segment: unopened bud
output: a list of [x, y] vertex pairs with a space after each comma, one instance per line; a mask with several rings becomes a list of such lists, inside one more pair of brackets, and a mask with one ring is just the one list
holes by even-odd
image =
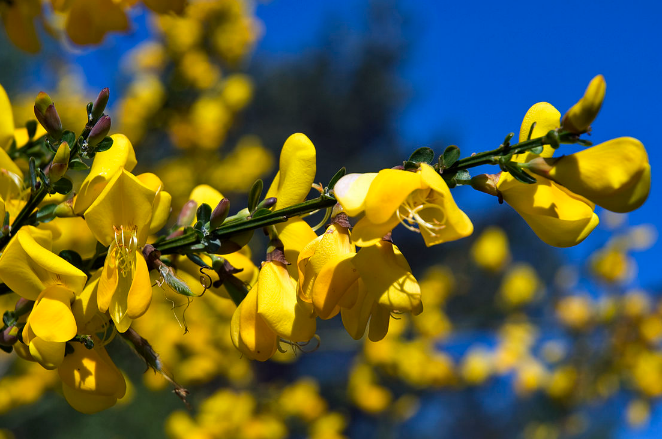
[[70, 155], [70, 148], [67, 142], [63, 141], [58, 148], [52, 163], [49, 169], [49, 174], [50, 182], [54, 183], [62, 178], [65, 174], [68, 168], [69, 161]]
[[11, 346], [15, 344], [18, 340], [18, 331], [19, 333], [18, 327], [14, 326], [10, 326], [0, 333], [0, 345]]
[[15, 305], [15, 313], [20, 316], [28, 312], [33, 308], [34, 302], [27, 299], [20, 297], [22, 298], [19, 298]]
[[218, 204], [214, 210], [211, 215], [210, 222], [211, 229], [213, 230], [217, 228], [224, 222], [228, 215], [230, 206], [230, 202], [228, 198], [223, 198]]
[[183, 227], [191, 225], [195, 217], [197, 209], [197, 202], [193, 200], [189, 200], [183, 206], [178, 217], [177, 224], [179, 227]]
[[260, 202], [257, 206], [257, 209], [264, 208], [268, 209], [274, 206], [277, 202], [277, 198], [275, 197], [269, 197]]
[[111, 120], [110, 116], [104, 116], [99, 119], [90, 132], [88, 139], [88, 144], [91, 148], [95, 146], [104, 139], [110, 130], [111, 126]]
[[91, 120], [97, 120], [102, 116], [108, 102], [109, 98], [109, 88], [104, 88], [99, 94], [97, 98], [93, 104], [91, 111]]
[[575, 105], [570, 108], [562, 118], [561, 125], [564, 130], [577, 134], [580, 134], [588, 131], [591, 124], [597, 116], [601, 108], [606, 92], [606, 83], [603, 75], [598, 75], [592, 79], [587, 88], [584, 95]]
[[501, 174], [481, 174], [473, 177], [470, 180], [472, 188], [477, 190], [494, 196], [498, 196], [497, 185]]
[[35, 116], [39, 122], [52, 138], [58, 140], [60, 139], [63, 130], [61, 121], [53, 102], [49, 95], [41, 91], [36, 97], [34, 109]]

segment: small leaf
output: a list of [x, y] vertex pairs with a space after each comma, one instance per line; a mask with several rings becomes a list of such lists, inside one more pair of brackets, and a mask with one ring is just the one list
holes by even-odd
[[86, 170], [90, 168], [87, 164], [82, 161], [81, 159], [75, 158], [76, 159], [72, 159], [69, 163], [69, 169], [78, 171], [81, 170]]
[[203, 268], [211, 268], [199, 255], [192, 253], [188, 253], [186, 254], [187, 258], [197, 265]]
[[530, 152], [534, 153], [535, 154], [541, 154], [543, 151], [544, 147], [542, 145], [540, 146], [535, 147], [531, 149], [530, 148]]
[[106, 136], [104, 139], [99, 142], [94, 150], [95, 153], [103, 152], [108, 150], [112, 147], [113, 143], [113, 139], [110, 137]]
[[197, 220], [205, 224], [209, 222], [211, 217], [212, 210], [210, 206], [205, 203], [203, 203], [198, 207], [197, 211], [196, 216], [197, 214]]
[[206, 238], [205, 237], [204, 242], [206, 245], [206, 249], [211, 253], [216, 253], [220, 250], [221, 244], [221, 242], [219, 238], [213, 239]]
[[36, 216], [37, 221], [44, 223], [51, 221], [54, 217], [54, 211], [58, 204], [49, 204], [42, 207], [37, 211]]
[[59, 253], [60, 257], [64, 259], [71, 264], [78, 268], [79, 268], [83, 267], [83, 263], [82, 258], [77, 252], [70, 250], [64, 250]]
[[409, 158], [408, 161], [418, 163], [426, 163], [431, 164], [434, 160], [435, 155], [433, 150], [428, 147], [421, 147], [414, 151]]
[[249, 192], [248, 201], [248, 208], [249, 212], [253, 212], [257, 206], [263, 190], [263, 182], [260, 178], [253, 183], [253, 184]]
[[404, 170], [408, 170], [417, 169], [419, 168], [419, 163], [417, 162], [410, 161], [408, 160], [403, 163]]
[[523, 183], [530, 184], [536, 183], [538, 181], [533, 177], [527, 173], [523, 170], [514, 162], [509, 162], [505, 164], [506, 170], [518, 181]]
[[593, 142], [590, 141], [585, 139], [577, 139], [577, 143], [585, 147], [589, 147], [593, 145]]
[[65, 176], [53, 184], [53, 188], [57, 193], [65, 195], [72, 191], [73, 185], [72, 181], [67, 177]]
[[460, 148], [454, 145], [449, 145], [445, 150], [440, 161], [443, 162], [443, 168], [446, 169], [450, 168], [460, 157]]
[[76, 140], [76, 136], [72, 131], [68, 130], [63, 132], [62, 141], [66, 141], [70, 146], [74, 145], [74, 144]]
[[456, 180], [458, 181], [462, 180], [463, 181], [470, 180], [471, 178], [471, 176], [468, 170], [461, 170], [456, 173]]
[[343, 177], [346, 173], [346, 169], [347, 168], [343, 167], [341, 169], [337, 171], [331, 179], [328, 185], [328, 189], [331, 190], [335, 187], [335, 185], [339, 179]]
[[37, 121], [33, 120], [29, 120], [26, 124], [27, 131], [29, 139], [33, 139], [34, 135], [36, 134], [37, 126]]

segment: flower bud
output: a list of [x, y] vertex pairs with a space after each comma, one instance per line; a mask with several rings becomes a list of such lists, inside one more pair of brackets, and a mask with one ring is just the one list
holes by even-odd
[[214, 210], [211, 215], [210, 221], [210, 225], [212, 230], [217, 228], [224, 222], [228, 215], [230, 206], [230, 202], [228, 198], [223, 198]]
[[606, 90], [606, 83], [602, 75], [598, 75], [592, 79], [586, 90], [584, 95], [574, 106], [569, 109], [563, 117], [561, 124], [563, 129], [573, 133], [580, 134], [588, 131], [591, 124], [599, 112], [605, 96]]
[[90, 132], [88, 139], [88, 144], [90, 147], [94, 147], [106, 137], [110, 129], [111, 125], [111, 120], [110, 116], [104, 116], [99, 119]]
[[197, 209], [197, 202], [194, 200], [189, 200], [183, 206], [178, 217], [177, 224], [179, 227], [183, 227], [191, 225], [195, 217]]
[[97, 98], [93, 104], [91, 111], [91, 120], [97, 120], [102, 116], [108, 102], [109, 96], [109, 88], [104, 88], [99, 94]]
[[72, 198], [61, 203], [57, 205], [54, 211], [54, 215], [59, 218], [66, 218], [73, 217], [77, 216], [73, 208], [74, 203], [74, 199]]
[[265, 208], [268, 209], [274, 206], [277, 202], [277, 198], [275, 197], [269, 197], [260, 202], [257, 206], [257, 209]]
[[63, 131], [61, 120], [49, 95], [43, 92], [40, 92], [35, 101], [34, 112], [37, 119], [50, 136], [59, 141]]
[[70, 148], [67, 142], [63, 141], [59, 146], [52, 163], [49, 169], [49, 174], [50, 182], [54, 183], [62, 178], [65, 174], [68, 168], [69, 161], [70, 155]]
[[0, 345], [8, 346], [12, 346], [18, 340], [17, 336], [19, 331], [18, 332], [18, 327], [14, 326], [10, 326], [0, 333]]
[[15, 305], [15, 313], [18, 315], [22, 315], [30, 311], [34, 305], [34, 301], [29, 300], [25, 298], [21, 297], [17, 301]]

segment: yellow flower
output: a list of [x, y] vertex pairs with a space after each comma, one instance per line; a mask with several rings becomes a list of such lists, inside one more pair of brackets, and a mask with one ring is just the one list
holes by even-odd
[[545, 175], [552, 180], [562, 185], [571, 191], [610, 211], [621, 213], [630, 212], [640, 207], [648, 197], [651, 182], [650, 167], [647, 153], [642, 143], [636, 139], [629, 137], [621, 137], [603, 143], [573, 154], [554, 159], [549, 159], [545, 162], [552, 167]]
[[598, 75], [592, 79], [587, 88], [583, 97], [574, 106], [569, 109], [563, 117], [561, 124], [564, 130], [579, 134], [583, 133], [589, 130], [591, 124], [596, 117], [600, 110], [606, 93], [606, 83], [602, 75]]
[[111, 179], [121, 167], [130, 173], [137, 164], [134, 150], [132, 144], [126, 136], [119, 134], [111, 135], [113, 142], [111, 149], [96, 154], [88, 175], [83, 182], [74, 203], [74, 210], [76, 214], [83, 214], [87, 209], [101, 193]]
[[415, 172], [391, 169], [382, 170], [377, 175], [361, 176], [350, 174], [338, 181], [334, 190], [338, 200], [348, 214], [353, 217], [362, 211], [366, 214], [356, 225], [353, 230], [353, 239], [357, 245], [364, 247], [376, 244], [399, 223], [411, 230], [422, 234], [427, 246], [455, 240], [468, 236], [473, 232], [473, 225], [467, 216], [456, 205], [446, 184], [439, 174], [429, 165], [421, 162], [421, 167]]
[[496, 272], [500, 270], [507, 264], [510, 259], [510, 254], [507, 236], [500, 227], [492, 226], [485, 229], [472, 246], [471, 251], [472, 258], [477, 265], [486, 270]]
[[14, 137], [14, 122], [11, 104], [6, 92], [4, 88], [0, 84], [0, 114], [3, 116], [0, 116], [0, 149], [7, 150], [11, 144]]
[[85, 212], [85, 219], [91, 231], [104, 246], [110, 245], [99, 284], [97, 298], [99, 310], [103, 312], [108, 311], [118, 331], [125, 332], [129, 327], [132, 320], [142, 315], [148, 309], [152, 295], [152, 290], [147, 266], [141, 250], [146, 242], [153, 216], [153, 206], [157, 193], [145, 185], [137, 178], [125, 170], [121, 168], [108, 183], [99, 196]]
[[82, 292], [87, 278], [84, 273], [50, 251], [52, 233], [31, 227], [20, 229], [7, 246], [0, 259], [0, 279], [10, 288], [26, 299], [36, 301], [23, 330], [23, 342], [28, 346], [31, 357], [48, 369], [56, 368], [63, 360], [65, 348], [65, 342], [73, 338], [77, 332], [77, 322], [71, 307], [76, 297]]
[[40, 46], [34, 23], [35, 19], [40, 15], [41, 9], [41, 5], [39, 0], [23, 0], [25, 1], [3, 2], [0, 6], [0, 16], [10, 41], [22, 50], [32, 53], [39, 52]]
[[101, 43], [106, 33], [113, 31], [124, 31], [128, 29], [129, 25], [128, 19], [120, 2], [112, 0], [73, 0], [70, 4], [66, 21], [65, 29], [71, 41], [79, 45], [96, 44]]
[[[518, 212], [540, 239], [550, 245], [558, 247], [567, 247], [575, 245], [584, 240], [600, 221], [595, 213], [593, 204], [581, 196], [573, 193], [562, 186], [544, 177], [536, 177], [537, 182], [533, 184], [519, 183], [510, 173], [502, 172], [497, 185], [497, 189], [505, 201]], [[560, 113], [551, 105], [543, 102], [534, 105], [526, 114], [520, 130], [520, 141], [526, 140], [533, 123], [536, 123], [532, 133], [532, 137], [544, 136], [548, 131], [558, 128]], [[528, 152], [512, 157], [515, 162], [527, 162], [537, 156], [533, 153]], [[550, 157], [554, 150], [546, 144], [540, 157]]]
[[498, 293], [500, 298], [504, 301], [507, 306], [516, 307], [526, 304], [533, 300], [535, 293], [540, 289], [540, 281], [534, 269], [529, 264], [521, 263], [511, 267], [504, 277]]
[[63, 393], [68, 403], [76, 410], [88, 414], [93, 414], [113, 406], [121, 398], [126, 394], [126, 383], [122, 374], [113, 363], [100, 340], [93, 336], [94, 348], [88, 349], [80, 343], [75, 342], [69, 344], [73, 349], [72, 353], [67, 354], [57, 371], [63, 383]]

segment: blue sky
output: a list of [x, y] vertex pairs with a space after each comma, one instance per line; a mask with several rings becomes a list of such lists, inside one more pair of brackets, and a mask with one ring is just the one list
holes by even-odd
[[[567, 1], [536, 3], [519, 1], [483, 2], [453, 2], [413, 0], [399, 3], [407, 22], [403, 35], [411, 45], [400, 72], [411, 93], [409, 103], [394, 121], [405, 143], [423, 146], [445, 132], [457, 133], [457, 141], [464, 155], [496, 147], [508, 132], [518, 132], [524, 113], [534, 103], [547, 100], [563, 112], [581, 97], [590, 79], [601, 72], [608, 83], [606, 99], [601, 113], [593, 125], [591, 140], [596, 143], [623, 136], [639, 138], [647, 148], [653, 172], [653, 185], [649, 199], [643, 207], [628, 216], [629, 225], [652, 223], [659, 227], [658, 212], [662, 198], [655, 171], [662, 163], [662, 156], [655, 133], [660, 117], [662, 62], [660, 55], [662, 4], [651, 1]], [[295, 55], [314, 48], [330, 18], [336, 23], [338, 32], [361, 31], [365, 23], [366, 1], [350, 0], [332, 2], [289, 0], [279, 0], [260, 4], [256, 12], [265, 25], [266, 34], [258, 46], [256, 56], [278, 57]], [[662, 284], [662, 270], [657, 269], [657, 255], [662, 249], [662, 242], [647, 251], [635, 254], [639, 268], [637, 285], [652, 288]], [[494, 198], [460, 187], [457, 198], [460, 204], [473, 217], [483, 214], [487, 208], [498, 208]], [[581, 263], [606, 236], [598, 230], [579, 246], [564, 251], [572, 262]]]

